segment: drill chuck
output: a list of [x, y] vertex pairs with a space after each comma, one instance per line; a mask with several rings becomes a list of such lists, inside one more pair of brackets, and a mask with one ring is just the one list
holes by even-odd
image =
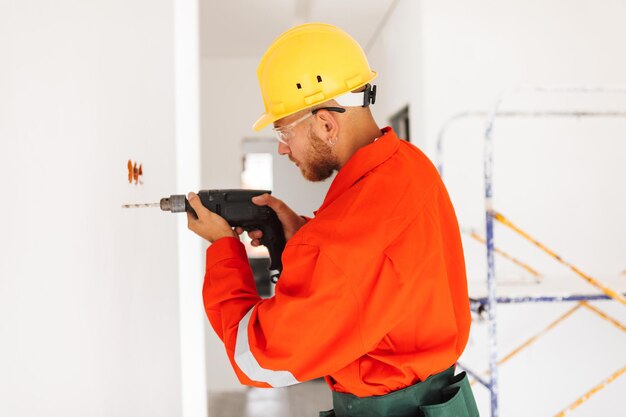
[[173, 213], [178, 213], [187, 211], [187, 201], [185, 195], [172, 195], [168, 198], [162, 198], [160, 201], [160, 206], [161, 210], [165, 211], [169, 211]]

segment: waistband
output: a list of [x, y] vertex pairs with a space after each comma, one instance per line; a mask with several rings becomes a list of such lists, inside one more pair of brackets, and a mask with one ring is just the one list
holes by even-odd
[[381, 396], [359, 397], [349, 394], [336, 392], [332, 393], [334, 410], [320, 413], [320, 416], [337, 417], [396, 417], [413, 416], [436, 417], [452, 416], [467, 417], [478, 417], [478, 410], [465, 372], [454, 376], [454, 366], [411, 386]]

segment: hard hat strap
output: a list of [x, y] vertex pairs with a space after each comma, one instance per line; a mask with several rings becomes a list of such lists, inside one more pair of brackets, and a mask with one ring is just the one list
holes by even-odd
[[356, 93], [349, 92], [340, 96], [335, 98], [338, 104], [344, 107], [367, 107], [371, 104], [375, 104], [376, 94], [376, 87], [366, 83], [364, 90], [360, 92]]

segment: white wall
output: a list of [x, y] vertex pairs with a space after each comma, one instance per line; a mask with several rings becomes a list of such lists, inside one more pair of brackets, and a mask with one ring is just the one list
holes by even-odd
[[[200, 89], [200, 8], [198, 0], [174, 0], [174, 38], [175, 98], [176, 150], [176, 193], [185, 193], [199, 188], [201, 172], [200, 163], [201, 136]], [[207, 415], [208, 401], [205, 366], [205, 314], [201, 294], [203, 282], [204, 258], [202, 247], [203, 240], [188, 230], [186, 216], [178, 215], [178, 233], [177, 237], [178, 249], [178, 267], [180, 327], [179, 335], [180, 341], [182, 412], [182, 417], [202, 417]]]
[[[253, 59], [211, 60], [204, 58], [202, 62], [201, 81], [202, 144], [201, 155], [201, 164], [202, 170], [201, 189], [217, 189], [240, 188], [242, 166], [241, 142], [244, 137], [253, 136], [251, 126], [262, 103], [257, 91], [255, 70], [256, 65]], [[209, 392], [242, 390], [228, 359], [223, 345], [206, 320], [206, 352], [207, 386]]]
[[382, 29], [378, 34], [367, 53], [370, 65], [379, 75], [373, 82], [378, 88], [376, 103], [371, 107], [374, 115], [380, 127], [390, 125], [390, 117], [409, 104], [409, 111], [411, 142], [422, 148], [425, 144], [425, 138], [423, 134], [423, 88], [422, 36], [420, 28], [421, 18], [420, 1], [399, 0], [396, 4]]
[[241, 140], [246, 137], [268, 137], [267, 132], [254, 132], [251, 126], [262, 112], [263, 106], [257, 83], [256, 70], [258, 59], [254, 58], [228, 59], [212, 59], [204, 58], [202, 62], [202, 145], [203, 186], [209, 188], [239, 188], [242, 168], [241, 151]]
[[[459, 3], [454, 1], [424, 2], [424, 85], [425, 133], [428, 143], [427, 150], [434, 155], [434, 141], [442, 124], [455, 113], [470, 109], [486, 110], [502, 92], [523, 84], [574, 85], [624, 84], [625, 57], [618, 53], [625, 33], [622, 23], [626, 8], [623, 2], [557, 1], [548, 3], [538, 1], [501, 3], [483, 0]], [[618, 179], [626, 175], [622, 157], [626, 144], [618, 135], [626, 128], [625, 120], [502, 120], [495, 128], [495, 185], [496, 207], [521, 225], [529, 226], [545, 243], [549, 243], [564, 257], [575, 260], [582, 269], [604, 275], [614, 275], [623, 270], [625, 221], [619, 220], [626, 204], [626, 193], [618, 193]], [[461, 120], [450, 127], [444, 143], [445, 155], [450, 171], [445, 175], [465, 226], [478, 227], [482, 221], [482, 138], [484, 120]], [[626, 108], [626, 96], [573, 95], [557, 96], [519, 94], [508, 96], [504, 109]], [[560, 272], [550, 263], [541, 265], [544, 270], [554, 273]], [[598, 212], [604, 213], [604, 219], [597, 219]], [[553, 227], [556, 221], [562, 223], [562, 227]]]
[[[82, 1], [50, 1], [0, 2], [0, 179], [3, 193], [0, 220], [0, 416], [181, 416], [181, 367], [180, 363], [176, 217], [156, 210], [122, 211], [123, 202], [152, 202], [176, 189], [174, 106], [174, 36], [173, 1]], [[128, 158], [143, 163], [144, 186], [128, 185], [125, 168]]]

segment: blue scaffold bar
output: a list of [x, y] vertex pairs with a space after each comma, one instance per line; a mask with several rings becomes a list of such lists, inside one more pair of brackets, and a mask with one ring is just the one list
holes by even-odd
[[[541, 302], [569, 302], [590, 301], [611, 300], [612, 298], [603, 294], [588, 295], [578, 294], [579, 295], [559, 296], [530, 296], [508, 297], [497, 297], [495, 301], [499, 304], [516, 303]], [[483, 297], [481, 298], [476, 298], [471, 300], [471, 306], [473, 311], [480, 311], [481, 307], [488, 303], [488, 297]]]

